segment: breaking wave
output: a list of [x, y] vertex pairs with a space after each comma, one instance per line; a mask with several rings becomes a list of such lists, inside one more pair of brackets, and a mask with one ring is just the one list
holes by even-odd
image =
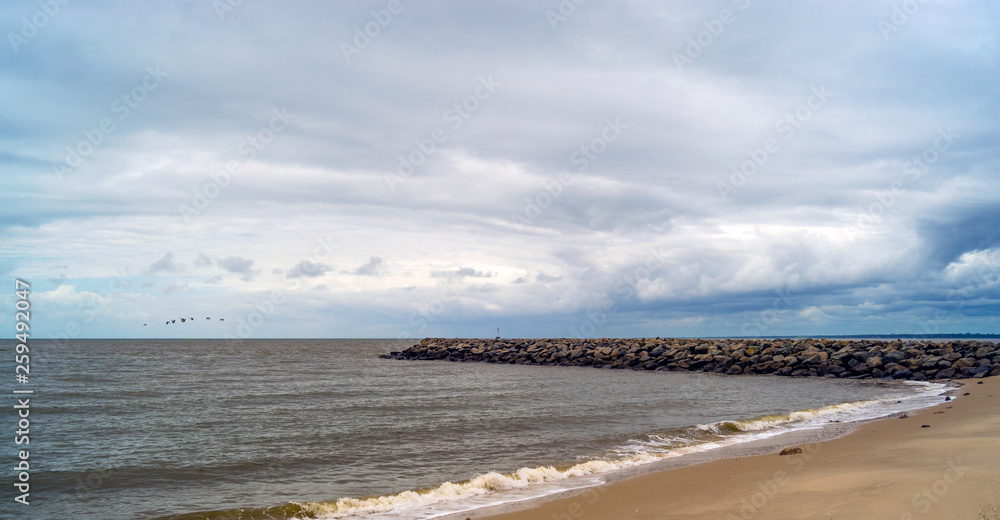
[[328, 520], [361, 517], [368, 519], [427, 519], [500, 504], [541, 497], [545, 495], [602, 484], [601, 475], [663, 460], [775, 436], [789, 431], [820, 428], [831, 422], [852, 422], [879, 418], [903, 411], [928, 407], [936, 403], [946, 387], [940, 384], [912, 383], [921, 387], [919, 392], [909, 397], [852, 402], [782, 414], [766, 415], [743, 420], [726, 420], [674, 430], [653, 432], [636, 439], [631, 439], [607, 453], [606, 457], [562, 467], [546, 466], [520, 469], [512, 473], [489, 472], [457, 483], [449, 482], [430, 488], [363, 498], [343, 498], [327, 502], [295, 502], [269, 508], [239, 509], [166, 517], [162, 520], [276, 520], [309, 519]]

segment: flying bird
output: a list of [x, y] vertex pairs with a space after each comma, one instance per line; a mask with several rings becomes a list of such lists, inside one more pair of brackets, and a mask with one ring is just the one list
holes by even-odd
[[176, 323], [176, 322], [175, 318], [174, 320], [171, 320], [171, 323]]
[[206, 317], [206, 320], [210, 320], [211, 318], [210, 317]]
[[185, 318], [181, 318], [181, 322], [183, 323], [187, 321]]

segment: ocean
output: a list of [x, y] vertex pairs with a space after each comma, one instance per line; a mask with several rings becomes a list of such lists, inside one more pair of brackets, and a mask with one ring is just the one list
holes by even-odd
[[[8, 390], [2, 429], [6, 495], [0, 508], [25, 518], [53, 520], [266, 519], [309, 518], [423, 519], [597, 484], [622, 471], [794, 430], [816, 429], [835, 421], [867, 419], [941, 402], [942, 385], [914, 383], [609, 370], [586, 368], [385, 360], [376, 356], [410, 346], [414, 340], [331, 339], [317, 340], [77, 340], [32, 342], [30, 507], [12, 502], [15, 457], [16, 399]], [[12, 358], [13, 340], [0, 342], [3, 359]]]

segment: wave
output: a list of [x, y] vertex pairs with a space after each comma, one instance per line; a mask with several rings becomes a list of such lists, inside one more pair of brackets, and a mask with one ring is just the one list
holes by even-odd
[[536, 485], [561, 481], [573, 477], [587, 476], [615, 469], [616, 465], [612, 462], [604, 461], [589, 461], [563, 470], [550, 466], [531, 468], [523, 468], [514, 473], [507, 474], [495, 472], [490, 472], [466, 481], [455, 483], [447, 482], [437, 487], [425, 490], [407, 491], [392, 495], [358, 499], [350, 498], [343, 498], [333, 502], [316, 502], [299, 504], [303, 509], [319, 518], [330, 519], [389, 512], [404, 508], [418, 508], [514, 490], [524, 490]]
[[729, 433], [758, 432], [787, 426], [793, 424], [819, 420], [830, 416], [839, 415], [845, 412], [853, 412], [878, 403], [878, 401], [860, 401], [829, 406], [818, 409], [809, 409], [783, 414], [767, 415], [747, 420], [723, 421], [706, 425], [699, 425], [699, 428], [716, 433], [723, 434]]
[[344, 498], [327, 502], [294, 502], [266, 509], [241, 509], [165, 517], [161, 520], [275, 520], [308, 519], [330, 520], [359, 517], [370, 519], [407, 518], [433, 518], [499, 504], [541, 497], [550, 494], [602, 484], [601, 475], [663, 460], [775, 436], [789, 431], [820, 428], [831, 422], [856, 422], [884, 417], [898, 412], [925, 408], [937, 403], [946, 386], [941, 384], [914, 383], [921, 391], [907, 396], [838, 404], [816, 409], [799, 410], [784, 414], [771, 414], [743, 420], [727, 420], [675, 430], [653, 432], [628, 442], [608, 452], [606, 457], [561, 467], [547, 466], [520, 469], [512, 473], [489, 472], [457, 483], [448, 482], [432, 488], [405, 491], [393, 494], [360, 498]]

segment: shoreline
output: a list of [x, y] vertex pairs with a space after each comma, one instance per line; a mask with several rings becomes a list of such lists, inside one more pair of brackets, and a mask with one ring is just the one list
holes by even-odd
[[[953, 386], [941, 383], [879, 382], [870, 382], [877, 385], [926, 387], [909, 395], [885, 396], [869, 400], [852, 401], [780, 414], [768, 414], [742, 419], [724, 419], [688, 428], [697, 440], [650, 452], [640, 451], [611, 458], [579, 459], [572, 465], [528, 465], [512, 472], [490, 472], [477, 475], [469, 480], [447, 482], [437, 486], [387, 495], [357, 499], [345, 498], [351, 508], [376, 507], [373, 518], [435, 518], [441, 520], [462, 520], [469, 517], [523, 510], [548, 501], [572, 496], [613, 483], [641, 476], [713, 461], [775, 452], [796, 444], [821, 442], [846, 435], [859, 425], [885, 417], [908, 413], [935, 406]], [[377, 509], [389, 503], [414, 500], [413, 491], [428, 496], [422, 503], [401, 504], [391, 511]], [[713, 432], [718, 436], [701, 437], [696, 431]], [[338, 509], [338, 513], [360, 513], [360, 510], [344, 511]], [[680, 437], [689, 435], [678, 430]]]
[[[803, 453], [781, 456], [769, 449], [766, 454], [721, 458], [668, 469], [657, 469], [595, 487], [448, 516], [441, 520], [464, 518], [499, 520], [572, 519], [599, 520], [640, 520], [670, 518], [704, 520], [831, 518], [888, 518], [906, 520], [921, 518], [953, 518], [1000, 519], [1000, 376], [953, 382], [961, 386], [951, 392], [959, 398], [908, 414], [908, 418], [889, 417], [858, 424], [849, 433], [828, 440], [798, 444]], [[781, 445], [795, 443], [788, 438]]]

